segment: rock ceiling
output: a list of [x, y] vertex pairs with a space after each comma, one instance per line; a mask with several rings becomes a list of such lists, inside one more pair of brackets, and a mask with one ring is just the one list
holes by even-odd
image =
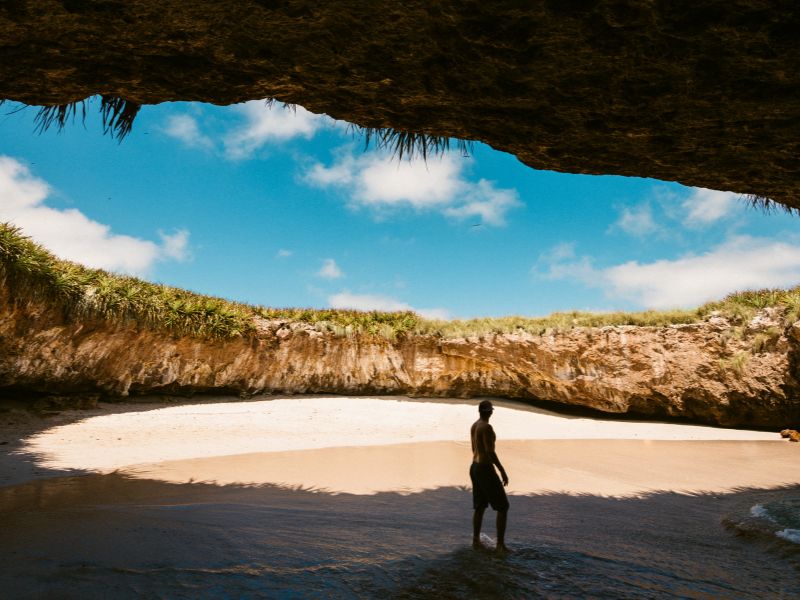
[[182, 99], [227, 104], [253, 99], [275, 98], [366, 127], [480, 141], [515, 155], [530, 167], [568, 172], [645, 176], [771, 199], [787, 207], [800, 209], [800, 6], [794, 0], [533, 0], [529, 1], [421, 0], [286, 0], [5, 0], [0, 3], [0, 98], [36, 105], [63, 105], [102, 93], [113, 116], [141, 105]]

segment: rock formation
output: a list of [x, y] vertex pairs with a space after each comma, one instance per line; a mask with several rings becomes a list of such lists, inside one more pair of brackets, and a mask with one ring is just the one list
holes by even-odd
[[[475, 338], [448, 339], [437, 336], [405, 336], [393, 341], [377, 336], [338, 337], [303, 323], [260, 320], [257, 334], [225, 341], [176, 336], [98, 318], [70, 319], [53, 306], [31, 300], [12, 301], [7, 289], [0, 288], [0, 390], [17, 394], [100, 394], [113, 397], [141, 394], [183, 394], [213, 392], [247, 395], [264, 392], [288, 393], [401, 394], [432, 396], [495, 396], [548, 401], [611, 413], [688, 419], [718, 425], [781, 428], [800, 422], [800, 395], [796, 377], [800, 345], [800, 322], [786, 326], [775, 309], [762, 310], [737, 337], [727, 319], [714, 315], [700, 323], [662, 327], [613, 326], [537, 334], [499, 334]], [[752, 340], [762, 331], [778, 332], [755, 347]]]
[[785, 429], [780, 432], [781, 438], [787, 439], [791, 442], [800, 442], [800, 432], [796, 430], [792, 429]]
[[174, 0], [6, 0], [0, 4], [0, 97], [37, 105], [62, 105], [102, 93], [113, 114], [131, 117], [142, 104], [188, 99], [225, 105], [250, 99], [275, 98], [363, 126], [481, 141], [514, 155], [531, 167], [569, 172], [645, 176], [770, 198], [788, 207], [800, 208], [800, 35], [800, 5], [793, 1], [715, 0], [536, 0], [524, 3], [465, 0], [337, 0], [314, 2], [307, 0]]

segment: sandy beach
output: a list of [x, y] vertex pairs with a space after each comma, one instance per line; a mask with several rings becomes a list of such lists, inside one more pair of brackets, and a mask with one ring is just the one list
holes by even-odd
[[[800, 546], [782, 535], [788, 528], [761, 516], [793, 510], [800, 499], [800, 447], [781, 440], [777, 433], [565, 415], [511, 401], [498, 400], [492, 422], [498, 435], [498, 452], [510, 475], [510, 557], [498, 561], [470, 551], [469, 427], [476, 417], [478, 400], [332, 397], [258, 397], [244, 402], [212, 397], [198, 402], [105, 404], [92, 411], [68, 411], [42, 419], [11, 413], [0, 415], [0, 479], [0, 512], [4, 518], [0, 544], [15, 551], [7, 555], [0, 583], [14, 598], [90, 596], [111, 588], [120, 599], [145, 596], [194, 597], [434, 597], [659, 597], [784, 598], [799, 593]], [[491, 547], [494, 530], [492, 515], [483, 528]]]
[[[136, 477], [179, 483], [196, 482], [257, 485], [268, 484], [338, 493], [417, 492], [441, 487], [469, 485], [467, 469], [472, 457], [467, 432], [477, 416], [476, 401], [411, 399], [407, 398], [290, 397], [176, 406], [154, 406], [147, 410], [100, 415], [51, 428], [27, 438], [18, 452], [36, 457], [38, 467], [52, 470], [103, 473], [120, 472]], [[645, 493], [654, 491], [719, 492], [744, 487], [772, 487], [800, 481], [798, 450], [771, 432], [735, 430], [684, 424], [604, 420], [560, 414], [516, 402], [498, 401], [491, 421], [498, 435], [498, 453], [511, 476], [509, 494], [564, 492], [607, 496]]]

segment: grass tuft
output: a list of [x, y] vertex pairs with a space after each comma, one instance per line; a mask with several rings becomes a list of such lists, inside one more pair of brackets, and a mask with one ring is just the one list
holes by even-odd
[[[373, 142], [378, 149], [387, 149], [401, 161], [405, 155], [410, 161], [417, 154], [425, 160], [430, 156], [436, 156], [441, 155], [449, 151], [451, 146], [451, 139], [447, 137], [437, 136], [425, 133], [396, 130], [392, 128], [383, 128], [363, 127], [351, 124], [351, 129], [354, 133], [363, 137], [365, 151]], [[472, 151], [472, 142], [459, 139], [455, 142], [457, 149], [463, 156], [468, 156]]]
[[780, 203], [768, 197], [756, 194], [743, 194], [738, 197], [752, 207], [761, 211], [767, 214], [777, 211], [784, 211], [791, 214], [800, 214], [800, 208]]
[[339, 337], [351, 337], [357, 335], [367, 334], [379, 336], [389, 339], [394, 339], [402, 335], [416, 332], [423, 319], [413, 312], [409, 311], [386, 312], [378, 311], [365, 311], [334, 309], [288, 308], [283, 309], [259, 307], [256, 311], [260, 317], [270, 320], [283, 320], [310, 324], [320, 331], [330, 332]]
[[70, 103], [58, 105], [46, 106], [40, 108], [34, 119], [35, 131], [40, 134], [46, 131], [52, 127], [56, 127], [59, 131], [63, 130], [68, 122], [73, 122], [80, 111], [82, 123], [85, 123], [86, 113], [85, 101], [78, 101]]
[[697, 309], [700, 316], [704, 318], [714, 312], [718, 312], [740, 326], [750, 321], [759, 311], [769, 307], [781, 308], [784, 320], [795, 322], [800, 316], [800, 286], [787, 289], [770, 288], [757, 290], [746, 290], [730, 294], [720, 301], [712, 302], [706, 304]]
[[[100, 110], [104, 133], [121, 140], [130, 133], [136, 116], [141, 108], [140, 104], [114, 96], [102, 95], [100, 101]], [[35, 131], [40, 134], [54, 127], [60, 132], [69, 123], [74, 122], [79, 113], [84, 124], [87, 112], [86, 105], [87, 100], [82, 100], [65, 104], [40, 107], [34, 119]]]
[[745, 369], [751, 355], [749, 351], [741, 351], [728, 358], [719, 359], [719, 366], [722, 371], [730, 371], [737, 375], [740, 379], [744, 375]]
[[751, 342], [751, 348], [753, 353], [758, 354], [767, 351], [770, 347], [774, 345], [782, 333], [781, 329], [777, 327], [769, 327], [764, 331], [759, 333], [754, 336]]
[[140, 104], [114, 96], [104, 95], [101, 98], [101, 113], [103, 124], [104, 133], [109, 134], [121, 141], [126, 136], [130, 133], [135, 119], [141, 107]]

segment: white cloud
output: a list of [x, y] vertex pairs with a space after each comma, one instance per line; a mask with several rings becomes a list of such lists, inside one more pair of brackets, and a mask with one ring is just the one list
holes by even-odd
[[495, 189], [491, 183], [481, 178], [477, 183], [469, 185], [464, 191], [461, 199], [463, 203], [444, 209], [444, 214], [448, 216], [463, 219], [471, 217], [479, 217], [484, 225], [501, 226], [505, 224], [505, 213], [512, 208], [520, 204], [516, 190], [502, 189]]
[[540, 255], [536, 265], [532, 269], [533, 273], [550, 280], [570, 279], [579, 281], [589, 286], [596, 285], [597, 273], [588, 257], [577, 257], [575, 253], [575, 243], [561, 243]]
[[352, 203], [357, 206], [364, 206], [380, 212], [403, 207], [408, 207], [418, 210], [436, 210], [452, 218], [461, 219], [478, 216], [485, 224], [498, 226], [504, 224], [507, 211], [521, 204], [515, 189], [496, 189], [493, 183], [483, 179], [476, 182], [468, 181], [462, 172], [465, 163], [463, 158], [448, 154], [423, 160], [397, 160], [385, 153], [373, 152], [356, 157], [349, 153], [342, 153], [330, 167], [317, 163], [308, 170], [305, 177], [308, 182], [321, 187], [337, 186], [348, 189]]
[[535, 270], [544, 278], [577, 280], [588, 286], [602, 288], [608, 296], [627, 299], [643, 307], [659, 309], [696, 306], [711, 300], [719, 299], [734, 291], [772, 287], [787, 287], [800, 283], [800, 246], [764, 238], [745, 236], [735, 236], [707, 252], [699, 255], [689, 255], [673, 260], [660, 260], [649, 263], [634, 261], [602, 269], [595, 268], [590, 258], [565, 255], [563, 251], [559, 256], [543, 256], [539, 263], [546, 268]]
[[185, 145], [195, 148], [210, 148], [214, 146], [212, 140], [201, 132], [198, 124], [195, 118], [189, 115], [183, 114], [169, 116], [163, 131], [168, 135], [182, 141]]
[[162, 242], [161, 246], [164, 256], [180, 262], [189, 259], [188, 243], [189, 239], [189, 233], [186, 229], [181, 229], [172, 234], [167, 234], [159, 232]]
[[276, 104], [268, 105], [262, 101], [251, 101], [235, 106], [234, 110], [244, 117], [244, 124], [226, 134], [223, 140], [226, 158], [237, 160], [248, 158], [266, 143], [274, 141], [285, 141], [295, 137], [311, 138], [327, 119], [325, 116], [314, 114], [299, 106], [293, 108], [280, 106]]
[[291, 250], [285, 249], [279, 249], [276, 256], [279, 258], [286, 258], [290, 257], [294, 254]]
[[328, 279], [337, 279], [342, 277], [343, 273], [337, 264], [334, 259], [328, 258], [323, 261], [323, 265], [317, 273], [317, 276]]
[[621, 214], [614, 226], [620, 229], [626, 233], [638, 237], [643, 237], [654, 233], [660, 229], [654, 220], [651, 207], [647, 202], [638, 206], [630, 208], [626, 207], [622, 210]]
[[728, 216], [739, 207], [738, 199], [739, 195], [734, 193], [700, 188], [693, 188], [690, 196], [683, 201], [681, 205], [686, 212], [684, 224], [690, 227], [700, 227], [707, 226]]
[[790, 286], [800, 282], [800, 247], [769, 239], [738, 236], [732, 238], [708, 252], [697, 256], [689, 256], [672, 261], [662, 260], [643, 265], [633, 261], [605, 270], [605, 275], [613, 295], [639, 300], [645, 306], [657, 308], [697, 305], [710, 300], [718, 299], [733, 291], [757, 288]]
[[426, 318], [441, 320], [447, 320], [451, 318], [450, 312], [442, 308], [416, 309], [410, 305], [390, 297], [378, 295], [361, 295], [342, 292], [329, 297], [328, 302], [332, 309], [352, 309], [366, 311], [385, 311], [389, 312], [400, 311], [412, 311]]
[[183, 229], [171, 234], [161, 233], [162, 244], [130, 236], [112, 233], [110, 227], [89, 218], [76, 209], [57, 209], [44, 205], [51, 191], [47, 183], [31, 174], [27, 167], [11, 157], [0, 156], [0, 222], [8, 221], [22, 228], [24, 234], [29, 236], [46, 247], [59, 257], [77, 262], [90, 267], [133, 274], [145, 274], [156, 261], [166, 259], [181, 260], [186, 259], [189, 233]]

